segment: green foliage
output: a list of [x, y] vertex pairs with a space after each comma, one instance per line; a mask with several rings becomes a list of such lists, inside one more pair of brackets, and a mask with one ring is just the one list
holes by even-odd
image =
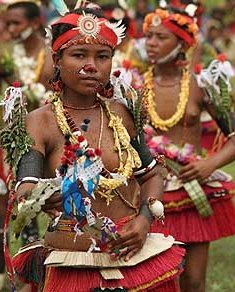
[[14, 108], [12, 111], [12, 117], [11, 122], [7, 124], [7, 125], [0, 133], [0, 146], [5, 150], [6, 154], [5, 159], [12, 169], [14, 177], [17, 172], [17, 168], [20, 160], [24, 154], [28, 152], [30, 148], [33, 144], [31, 137], [27, 134], [25, 126], [25, 122], [26, 108], [21, 105], [21, 100], [16, 100], [14, 104]]

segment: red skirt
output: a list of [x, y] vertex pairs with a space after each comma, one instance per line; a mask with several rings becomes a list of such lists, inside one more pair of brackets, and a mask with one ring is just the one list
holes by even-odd
[[235, 184], [230, 182], [221, 184], [224, 186], [218, 188], [214, 188], [206, 186], [203, 188], [213, 209], [213, 214], [210, 216], [205, 218], [201, 217], [185, 190], [181, 188], [180, 190], [164, 193], [163, 198], [165, 209], [166, 217], [164, 221], [164, 225], [162, 225], [158, 222], [154, 222], [152, 228], [151, 232], [163, 232], [161, 233], [169, 232], [175, 239], [186, 243], [201, 242], [208, 242], [212, 241], [235, 234], [235, 206], [232, 200], [231, 192], [232, 194], [235, 189]]
[[182, 260], [185, 253], [185, 249], [175, 246], [162, 253], [139, 264], [133, 267], [129, 267], [119, 268], [125, 279], [117, 280], [107, 280], [103, 279], [98, 269], [93, 268], [81, 269], [68, 267], [64, 268], [48, 267], [46, 269], [43, 263], [48, 253], [47, 249], [43, 247], [39, 247], [32, 250], [28, 250], [14, 257], [13, 264], [16, 273], [23, 282], [31, 284], [31, 291], [34, 292], [38, 291], [49, 292], [84, 292], [92, 291], [96, 288], [116, 288], [121, 287], [129, 291], [147, 291], [170, 292], [174, 292], [179, 291], [177, 283], [177, 277], [182, 271]]

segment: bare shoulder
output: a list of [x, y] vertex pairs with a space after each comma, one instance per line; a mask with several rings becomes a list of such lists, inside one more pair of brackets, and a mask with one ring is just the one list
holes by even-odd
[[192, 75], [191, 77], [190, 86], [190, 96], [193, 96], [194, 100], [199, 104], [201, 105], [203, 102], [203, 101], [205, 94], [203, 90], [198, 85], [196, 78]]
[[48, 120], [52, 118], [53, 116], [53, 112], [50, 104], [45, 105], [27, 114], [26, 119], [26, 125], [29, 126], [36, 124], [37, 126], [39, 125], [38, 123], [40, 120], [40, 125], [47, 124]]
[[54, 115], [51, 104], [50, 104], [43, 106], [27, 114], [26, 119], [26, 127], [29, 134], [35, 139], [45, 139], [47, 135], [49, 135], [50, 132], [53, 133], [53, 129], [55, 127], [56, 123]]
[[109, 105], [111, 110], [115, 112], [120, 118], [121, 116], [124, 125], [128, 131], [130, 136], [133, 137], [135, 136], [136, 130], [135, 132], [135, 127], [133, 119], [131, 114], [125, 105], [121, 103], [114, 101], [110, 101]]

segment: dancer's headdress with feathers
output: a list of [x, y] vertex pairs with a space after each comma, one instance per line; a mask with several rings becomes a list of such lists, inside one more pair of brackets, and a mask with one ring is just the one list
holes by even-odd
[[[73, 26], [73, 27], [59, 36], [52, 44], [52, 48], [54, 52], [56, 52], [73, 44], [77, 42], [80, 43], [96, 43], [108, 45], [112, 48], [115, 48], [121, 41], [124, 36], [125, 28], [121, 23], [121, 21], [116, 23], [111, 23], [106, 19], [95, 15], [91, 13], [87, 13], [83, 11], [82, 14], [73, 13], [73, 12], [70, 13], [68, 8], [63, 0], [51, 0], [58, 11], [62, 16], [59, 20], [52, 24], [52, 28], [60, 24], [68, 24]], [[99, 9], [99, 6], [97, 4], [93, 4], [85, 0], [79, 0], [75, 6], [74, 10], [81, 8], [95, 9]]]

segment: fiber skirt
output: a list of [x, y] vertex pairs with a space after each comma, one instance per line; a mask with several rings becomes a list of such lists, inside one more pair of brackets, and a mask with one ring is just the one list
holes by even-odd
[[39, 247], [20, 253], [13, 258], [13, 265], [16, 273], [23, 282], [30, 283], [32, 292], [40, 291], [47, 292], [65, 292], [112, 291], [143, 291], [174, 292], [179, 291], [176, 278], [183, 271], [182, 262], [185, 250], [177, 246], [174, 246], [169, 249], [135, 266], [129, 267], [122, 267], [120, 270], [124, 277], [123, 279], [113, 280], [105, 280], [100, 274], [99, 269], [91, 268], [84, 269], [68, 267], [47, 267], [43, 264], [50, 251], [44, 247]]
[[166, 217], [164, 221], [164, 226], [158, 222], [154, 222], [152, 228], [151, 232], [160, 232], [164, 233], [168, 232], [177, 240], [179, 240], [185, 243], [202, 242], [208, 242], [216, 240], [220, 238], [230, 236], [235, 234], [235, 206], [232, 200], [232, 195], [235, 189], [235, 184], [232, 182], [222, 183], [222, 186], [218, 188], [214, 188], [207, 186], [203, 187], [209, 201], [213, 210], [213, 214], [210, 216], [205, 218], [201, 217], [185, 190], [181, 188], [177, 191], [165, 192], [163, 196], [163, 200], [165, 208]]

